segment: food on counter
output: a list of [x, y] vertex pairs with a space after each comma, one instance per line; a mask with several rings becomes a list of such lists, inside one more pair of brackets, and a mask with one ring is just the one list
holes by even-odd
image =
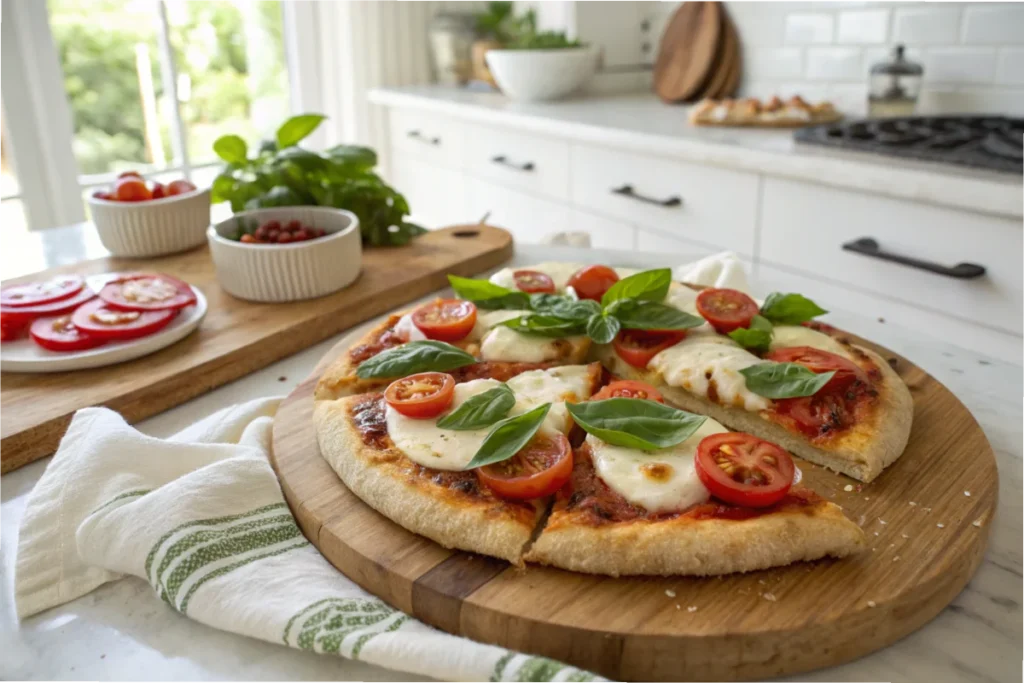
[[32, 322], [29, 333], [33, 341], [43, 348], [54, 351], [78, 351], [96, 347], [106, 343], [105, 339], [91, 335], [74, 325], [69, 314], [54, 318], [39, 318]]
[[715, 100], [705, 99], [694, 106], [689, 113], [690, 122], [695, 125], [724, 126], [779, 127], [792, 127], [837, 121], [842, 117], [835, 109], [831, 102], [825, 101], [811, 105], [799, 96], [794, 96], [784, 102], [777, 95], [764, 102], [757, 98]]
[[71, 322], [78, 329], [88, 334], [104, 340], [123, 340], [139, 338], [157, 332], [168, 324], [178, 313], [178, 309], [135, 311], [124, 310], [111, 307], [101, 299], [94, 299], [76, 309], [71, 316]]
[[747, 571], [827, 556], [844, 557], [865, 547], [865, 533], [836, 506], [801, 483], [801, 471], [791, 454], [868, 482], [901, 455], [909, 435], [912, 407], [908, 388], [880, 357], [813, 319], [826, 312], [803, 295], [774, 293], [761, 303], [736, 290], [704, 289], [672, 281], [669, 269], [641, 271], [548, 262], [528, 269], [506, 269], [485, 280], [449, 277], [459, 300], [440, 299], [391, 318], [365, 335], [323, 374], [315, 391], [314, 419], [321, 451], [344, 482], [361, 499], [405, 528], [448, 546], [491, 555], [519, 564], [530, 561], [593, 574], [708, 575]]
[[148, 201], [182, 194], [196, 190], [196, 186], [189, 181], [184, 179], [175, 180], [165, 185], [155, 181], [148, 183], [141, 174], [135, 171], [127, 171], [120, 174], [112, 186], [104, 190], [98, 190], [93, 193], [93, 197], [109, 201], [132, 202]]
[[143, 311], [176, 310], [195, 303], [196, 297], [190, 286], [186, 283], [170, 276], [159, 274], [131, 273], [122, 276], [104, 286], [99, 293], [99, 297], [111, 308], [130, 311]]
[[73, 296], [84, 288], [84, 280], [75, 274], [66, 276], [60, 276], [47, 281], [11, 286], [0, 291], [0, 306], [16, 308], [27, 307], [46, 304], [66, 299]]
[[323, 237], [327, 234], [324, 229], [304, 224], [297, 220], [290, 220], [283, 223], [276, 220], [269, 220], [250, 231], [243, 231], [236, 237], [237, 241], [249, 244], [284, 244], [311, 240]]

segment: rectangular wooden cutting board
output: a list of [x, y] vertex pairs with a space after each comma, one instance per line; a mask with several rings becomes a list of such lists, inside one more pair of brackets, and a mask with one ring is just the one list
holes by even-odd
[[53, 269], [2, 283], [6, 285], [72, 272], [85, 275], [116, 271], [149, 270], [174, 275], [201, 289], [208, 300], [209, 310], [200, 328], [183, 340], [153, 354], [129, 362], [96, 369], [50, 374], [4, 373], [0, 376], [0, 472], [6, 473], [54, 452], [75, 410], [90, 406], [104, 406], [118, 411], [130, 424], [168, 409], [301, 350], [360, 323], [446, 286], [448, 273], [470, 276], [501, 264], [512, 256], [512, 238], [506, 231], [482, 224], [431, 231], [405, 247], [364, 249], [362, 274], [352, 286], [329, 296], [306, 301], [277, 304], [252, 303], [232, 297], [219, 287], [207, 247], [162, 258], [142, 260], [103, 258]]

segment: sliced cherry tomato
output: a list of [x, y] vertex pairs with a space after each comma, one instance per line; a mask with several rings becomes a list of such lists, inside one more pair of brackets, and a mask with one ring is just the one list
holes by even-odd
[[532, 270], [518, 270], [513, 273], [514, 282], [517, 288], [521, 291], [528, 293], [555, 293], [555, 286], [551, 277], [543, 272]]
[[622, 330], [616, 337], [613, 343], [614, 348], [619, 357], [633, 367], [646, 368], [651, 359], [660, 352], [682, 341], [686, 335], [686, 330], [670, 331], [658, 331], [636, 330]]
[[470, 334], [475, 325], [477, 317], [477, 308], [472, 302], [455, 299], [438, 299], [416, 309], [412, 315], [412, 321], [428, 338], [436, 340], [448, 342], [461, 340]]
[[146, 185], [145, 181], [139, 177], [132, 175], [118, 179], [115, 184], [114, 195], [116, 200], [129, 202], [140, 201], [144, 201], [152, 199], [152, 193]]
[[392, 408], [407, 417], [418, 419], [434, 418], [442, 413], [451, 405], [454, 396], [455, 380], [450, 374], [435, 372], [426, 372], [417, 374], [392, 382], [385, 391], [385, 399]]
[[848, 424], [850, 411], [840, 392], [829, 391], [826, 387], [813, 396], [775, 400], [773, 407], [775, 412], [792, 420], [799, 429], [809, 436], [813, 437], [829, 433]]
[[142, 337], [154, 333], [169, 324], [177, 314], [178, 310], [142, 311], [127, 311], [110, 308], [102, 299], [96, 299], [79, 306], [71, 315], [72, 324], [88, 334], [106, 340], [124, 340]]
[[799, 346], [774, 350], [766, 354], [765, 358], [772, 361], [794, 363], [801, 365], [818, 374], [833, 371], [837, 374], [821, 390], [841, 391], [847, 388], [856, 380], [866, 381], [866, 373], [853, 362], [837, 354], [806, 346]]
[[536, 436], [514, 456], [504, 461], [475, 469], [478, 479], [502, 498], [517, 500], [527, 500], [551, 495], [560, 489], [571, 477], [573, 466], [572, 452], [568, 439], [558, 432], [552, 435], [545, 434]]
[[84, 281], [82, 277], [76, 275], [58, 276], [43, 282], [37, 282], [11, 286], [0, 291], [0, 304], [4, 307], [12, 307], [16, 308], [46, 304], [72, 297], [84, 288]]
[[600, 301], [605, 292], [620, 279], [617, 274], [611, 267], [600, 265], [591, 265], [581, 269], [571, 276], [567, 285], [573, 288], [579, 298]]
[[791, 456], [779, 446], [742, 432], [727, 432], [707, 436], [698, 445], [695, 467], [698, 477], [713, 497], [728, 503], [745, 507], [767, 507], [781, 500], [792, 486], [795, 469]]
[[29, 332], [34, 342], [43, 348], [55, 351], [75, 351], [89, 349], [106, 343], [104, 339], [98, 338], [90, 335], [77, 328], [71, 321], [71, 316], [66, 315], [61, 317], [51, 318], [39, 318], [32, 323]]
[[73, 312], [80, 305], [92, 299], [96, 296], [90, 289], [84, 288], [76, 294], [68, 298], [49, 303], [32, 306], [12, 307], [0, 306], [0, 314], [5, 323], [3, 324], [27, 326], [34, 318], [49, 316], [55, 316]]
[[173, 196], [190, 192], [196, 190], [196, 186], [187, 180], [181, 179], [173, 181], [167, 185], [165, 191], [167, 196]]
[[701, 291], [696, 300], [696, 306], [699, 313], [721, 334], [726, 334], [736, 329], [748, 327], [754, 316], [759, 313], [759, 308], [756, 302], [750, 297], [742, 292], [732, 289], [719, 289], [714, 288]]
[[610, 383], [593, 396], [590, 400], [602, 400], [612, 398], [633, 398], [649, 400], [664, 404], [664, 399], [658, 390], [646, 382], [634, 380], [618, 380]]
[[197, 298], [190, 286], [182, 281], [172, 277], [160, 274], [144, 274], [136, 273], [108, 283], [99, 291], [99, 297], [110, 307], [123, 310], [148, 311], [172, 309], [176, 310], [195, 303]]

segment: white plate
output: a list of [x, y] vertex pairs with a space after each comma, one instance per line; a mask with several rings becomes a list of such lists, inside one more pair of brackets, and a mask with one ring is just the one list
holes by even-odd
[[[102, 346], [86, 350], [71, 352], [57, 352], [43, 349], [28, 338], [3, 343], [0, 347], [0, 372], [49, 373], [100, 367], [131, 360], [160, 350], [182, 339], [198, 327], [207, 311], [207, 302], [202, 292], [195, 287], [191, 287], [197, 299], [195, 304], [184, 308], [173, 321], [157, 333], [134, 340], [108, 343]], [[98, 292], [104, 282], [111, 279], [109, 275], [87, 278], [87, 286]]]

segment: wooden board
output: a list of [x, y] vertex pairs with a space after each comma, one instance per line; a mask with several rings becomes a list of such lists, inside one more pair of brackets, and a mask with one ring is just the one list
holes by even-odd
[[720, 57], [713, 75], [703, 94], [704, 98], [723, 99], [731, 97], [735, 92], [739, 83], [741, 72], [741, 58], [739, 37], [736, 28], [723, 8], [723, 39], [721, 43]]
[[389, 521], [352, 495], [321, 456], [311, 420], [314, 386], [324, 367], [362, 332], [357, 330], [333, 348], [312, 374], [282, 403], [274, 423], [272, 461], [288, 501], [304, 533], [341, 572], [394, 606], [448, 632], [571, 663], [618, 680], [733, 680], [769, 678], [839, 664], [891, 644], [931, 620], [959, 593], [982, 561], [996, 508], [997, 474], [993, 451], [971, 414], [943, 385], [914, 365], [884, 349], [866, 343], [892, 362], [910, 388], [915, 402], [914, 424], [906, 454], [875, 481], [865, 485], [802, 461], [807, 485], [838, 504], [865, 529], [872, 548], [853, 558], [815, 562], [721, 578], [620, 578], [596, 577], [532, 565], [521, 571], [492, 558], [446, 549]]
[[54, 452], [74, 411], [89, 406], [106, 406], [119, 412], [132, 423], [180, 404], [200, 394], [259, 369], [384, 312], [446, 286], [448, 273], [472, 275], [505, 262], [513, 253], [510, 233], [490, 226], [472, 225], [433, 231], [402, 247], [364, 250], [362, 274], [351, 287], [319, 299], [281, 304], [253, 303], [234, 298], [219, 288], [207, 247], [158, 259], [137, 260], [102, 258], [12, 280], [3, 285], [71, 272], [85, 275], [112, 271], [148, 269], [174, 275], [201, 289], [208, 299], [209, 311], [199, 330], [177, 343], [154, 354], [112, 367], [46, 375], [3, 372], [0, 399], [3, 414], [0, 447], [0, 471], [7, 472]]
[[669, 103], [690, 101], [700, 96], [706, 85], [718, 54], [723, 32], [722, 9], [718, 2], [685, 2], [676, 11], [668, 23], [661, 38], [659, 50], [654, 69], [654, 86], [656, 92], [662, 100]]

